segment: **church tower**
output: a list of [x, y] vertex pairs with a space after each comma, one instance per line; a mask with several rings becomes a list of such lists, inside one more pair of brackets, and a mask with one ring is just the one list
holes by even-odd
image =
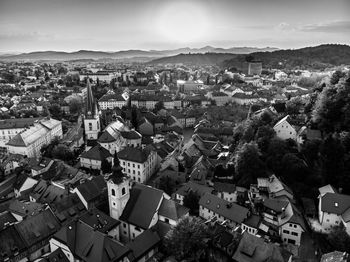
[[107, 182], [108, 194], [109, 206], [110, 216], [115, 219], [119, 220], [120, 217], [130, 197], [130, 179], [124, 175], [120, 166], [119, 160], [115, 152], [114, 161], [114, 165], [112, 169], [112, 174], [109, 178]]
[[100, 124], [99, 113], [97, 107], [97, 105], [93, 96], [89, 78], [87, 78], [87, 96], [85, 112], [84, 120], [85, 136], [86, 141], [96, 140], [98, 139], [98, 135], [101, 129]]

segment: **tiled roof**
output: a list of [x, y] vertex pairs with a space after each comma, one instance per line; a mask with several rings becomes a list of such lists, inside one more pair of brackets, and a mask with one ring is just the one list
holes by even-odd
[[247, 217], [250, 211], [246, 208], [241, 206], [234, 203], [231, 203], [214, 195], [207, 193], [205, 195], [201, 197], [199, 202], [200, 206], [202, 206], [222, 216], [226, 219], [229, 219], [237, 223], [242, 223]]
[[6, 211], [0, 214], [0, 230], [4, 229], [5, 226], [6, 228], [5, 224], [11, 224], [17, 222], [16, 218], [8, 211]]
[[120, 261], [129, 254], [129, 249], [121, 244], [115, 240], [100, 232], [92, 228], [88, 225], [78, 220], [79, 221], [74, 221], [68, 225], [64, 227], [54, 235], [54, 238], [60, 242], [68, 246], [68, 247], [75, 257], [77, 257], [86, 262], [109, 262]]
[[163, 191], [141, 184], [135, 184], [130, 193], [130, 198], [126, 205], [124, 210], [120, 218], [121, 221], [124, 221], [147, 230], [153, 217], [160, 205], [163, 198]]
[[96, 145], [87, 151], [83, 152], [81, 156], [81, 158], [85, 158], [90, 159], [101, 161], [111, 156], [110, 152], [106, 149], [99, 145]]
[[214, 185], [214, 189], [218, 192], [224, 192], [233, 193], [236, 191], [236, 187], [235, 184], [226, 183], [220, 182], [215, 182]]
[[22, 202], [18, 200], [14, 200], [10, 205], [9, 207], [9, 211], [15, 214], [23, 217], [26, 216], [28, 217], [33, 216], [43, 211], [44, 209], [44, 205], [39, 203], [33, 202]]
[[99, 176], [92, 178], [94, 179], [89, 180], [82, 184], [77, 187], [77, 189], [81, 194], [87, 202], [88, 202], [92, 201], [101, 196], [104, 192], [107, 186], [107, 184], [103, 177], [104, 176], [99, 175]]
[[213, 190], [213, 188], [203, 185], [201, 185], [191, 181], [189, 181], [180, 188], [179, 189], [176, 193], [177, 194], [184, 196], [188, 194], [191, 190], [192, 191], [196, 193], [200, 195], [198, 196], [202, 196], [206, 193], [211, 193]]
[[150, 151], [144, 149], [132, 147], [127, 147], [117, 153], [119, 159], [133, 162], [142, 163], [146, 162], [150, 153]]
[[101, 211], [95, 208], [91, 210], [90, 210], [83, 215], [79, 218], [80, 220], [81, 221], [87, 224], [91, 227], [101, 232], [106, 234], [111, 230], [117, 227], [120, 223], [121, 222], [107, 215]]
[[139, 261], [139, 259], [152, 249], [154, 249], [161, 241], [160, 237], [159, 237], [158, 233], [151, 229], [148, 229], [142, 233], [132, 241], [127, 244], [127, 245], [131, 250], [132, 252], [131, 261]]
[[189, 212], [189, 209], [179, 204], [172, 200], [163, 199], [162, 203], [159, 209], [159, 215], [163, 216], [170, 219], [177, 221], [178, 220]]
[[130, 131], [122, 131], [121, 133], [122, 137], [124, 137], [126, 139], [130, 140], [137, 139], [141, 139], [142, 137], [142, 135], [136, 131], [132, 130]]
[[259, 216], [255, 215], [252, 215], [246, 219], [243, 223], [248, 226], [250, 227], [257, 228], [258, 228], [259, 224], [260, 224], [261, 218]]
[[43, 258], [37, 262], [69, 262], [69, 260], [63, 252], [61, 248], [58, 248], [44, 258]]
[[40, 118], [20, 118], [18, 119], [8, 119], [0, 120], [0, 129], [10, 129], [23, 128], [28, 127], [33, 125], [35, 121], [42, 119]]
[[98, 142], [103, 143], [108, 143], [116, 141], [116, 138], [112, 136], [109, 132], [105, 131], [104, 131], [100, 137], [98, 138]]
[[286, 208], [288, 206], [289, 202], [290, 201], [274, 199], [268, 198], [263, 201], [263, 205], [267, 208], [273, 210], [278, 213], [282, 212], [283, 208]]

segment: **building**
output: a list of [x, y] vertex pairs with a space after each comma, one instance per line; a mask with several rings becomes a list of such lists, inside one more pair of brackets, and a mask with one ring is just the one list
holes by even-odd
[[127, 93], [119, 94], [111, 93], [109, 92], [101, 97], [98, 102], [100, 109], [104, 110], [108, 109], [121, 108], [125, 106], [127, 106], [127, 104], [129, 100], [129, 96]]
[[77, 194], [83, 204], [84, 204], [85, 208], [89, 210], [96, 207], [97, 206], [102, 203], [107, 196], [107, 185], [105, 179], [101, 176], [97, 176], [81, 184], [74, 189], [73, 192]]
[[137, 147], [139, 148], [131, 147], [126, 147], [117, 154], [120, 160], [120, 164], [123, 169], [123, 172], [132, 179], [140, 183], [145, 183], [155, 172], [158, 167], [157, 158], [157, 152], [149, 148], [145, 148]]
[[111, 163], [113, 158], [109, 151], [103, 147], [99, 145], [97, 145], [86, 151], [85, 151], [81, 154], [80, 159], [80, 163], [81, 167], [89, 168], [99, 170], [101, 170], [101, 165], [103, 160], [106, 160]]
[[332, 227], [338, 226], [342, 223], [344, 225], [348, 234], [350, 235], [350, 195], [339, 194], [331, 185], [326, 185], [326, 186], [319, 188], [319, 206], [318, 204], [319, 221], [323, 228], [326, 232], [330, 232], [332, 229]]
[[179, 92], [184, 93], [188, 93], [200, 90], [204, 88], [204, 85], [202, 81], [200, 80], [190, 80], [186, 81], [182, 80], [177, 80], [177, 87]]
[[26, 129], [22, 131], [9, 140], [9, 141], [6, 145], [8, 152], [12, 154], [18, 154], [23, 155], [29, 157], [39, 157], [41, 154], [40, 150], [41, 150], [43, 146], [50, 144], [53, 140], [57, 138], [61, 139], [63, 135], [62, 130], [62, 126], [61, 121], [56, 120], [51, 118], [45, 118], [40, 120], [36, 120], [33, 125]]
[[298, 129], [290, 123], [290, 119], [289, 115], [287, 115], [279, 121], [277, 122], [273, 128], [275, 132], [277, 137], [283, 140], [291, 139], [296, 140], [297, 138]]
[[217, 221], [223, 222], [226, 221], [228, 226], [229, 225], [232, 227], [240, 226], [243, 221], [248, 217], [249, 213], [248, 209], [237, 204], [230, 202], [211, 194], [207, 193], [200, 198], [199, 203], [199, 216], [207, 220], [212, 219], [216, 216]]
[[84, 119], [85, 138], [87, 141], [91, 140], [93, 141], [98, 139], [98, 135], [101, 130], [99, 114], [98, 110], [97, 105], [93, 96], [91, 85], [89, 79], [87, 79], [87, 92], [86, 105]]

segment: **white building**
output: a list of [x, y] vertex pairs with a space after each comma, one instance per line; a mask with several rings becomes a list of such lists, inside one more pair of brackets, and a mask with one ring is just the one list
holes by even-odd
[[322, 226], [326, 232], [330, 232], [332, 229], [332, 227], [338, 226], [342, 223], [344, 225], [348, 234], [350, 235], [350, 195], [346, 195], [337, 193], [335, 189], [330, 185], [329, 185], [319, 188], [319, 206], [318, 204], [319, 221]]
[[14, 154], [19, 154], [24, 155], [28, 157], [37, 157], [41, 155], [40, 151], [42, 147], [49, 144], [56, 138], [61, 139], [63, 134], [62, 129], [61, 121], [56, 120], [51, 118], [46, 118], [39, 120], [35, 121], [33, 125], [14, 136], [6, 145], [8, 152]]
[[107, 109], [122, 108], [123, 106], [127, 106], [127, 102], [129, 101], [129, 96], [127, 93], [119, 94], [111, 93], [107, 93], [100, 98], [98, 102], [100, 109], [105, 110]]
[[120, 164], [123, 169], [123, 172], [127, 175], [132, 179], [140, 183], [145, 183], [155, 172], [158, 167], [157, 162], [157, 155], [156, 151], [150, 150], [149, 148], [141, 149], [139, 146], [138, 148], [132, 147], [126, 147], [118, 153], [118, 157], [120, 160]]
[[278, 121], [273, 128], [275, 132], [277, 137], [283, 140], [291, 139], [296, 140], [297, 138], [297, 129], [290, 123], [289, 118], [290, 118], [288, 114], [287, 116]]

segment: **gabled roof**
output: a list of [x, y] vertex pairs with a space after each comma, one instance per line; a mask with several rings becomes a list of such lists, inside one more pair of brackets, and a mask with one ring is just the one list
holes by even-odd
[[144, 229], [148, 229], [154, 215], [158, 209], [160, 205], [164, 195], [163, 191], [141, 184], [136, 183], [130, 192], [130, 198], [127, 203], [120, 218], [120, 220], [134, 225]]
[[0, 231], [6, 227], [6, 224], [11, 224], [17, 222], [16, 218], [8, 211], [6, 211], [0, 214]]
[[130, 250], [115, 240], [100, 232], [92, 228], [88, 225], [80, 221], [74, 221], [68, 225], [64, 227], [54, 235], [54, 238], [60, 242], [68, 246], [68, 247], [74, 256], [86, 262], [116, 262], [127, 256]]
[[140, 139], [142, 138], [142, 135], [136, 131], [134, 130], [130, 130], [132, 131], [121, 131], [122, 138], [123, 136], [124, 138], [129, 140]]
[[160, 216], [163, 216], [172, 220], [178, 221], [181, 218], [189, 212], [189, 209], [179, 204], [172, 200], [164, 199], [163, 200], [158, 211]]
[[222, 216], [226, 219], [230, 219], [230, 220], [240, 224], [241, 223], [246, 219], [249, 213], [248, 209], [239, 205], [235, 203], [232, 203], [216, 196], [208, 193], [207, 193], [201, 197], [199, 203], [199, 205], [204, 207]]
[[235, 184], [219, 182], [214, 182], [214, 188], [217, 192], [221, 192], [234, 193], [236, 190], [236, 188]]
[[200, 196], [202, 196], [206, 193], [211, 193], [213, 190], [214, 189], [205, 185], [201, 185], [196, 183], [192, 181], [189, 181], [176, 191], [176, 194], [184, 196], [188, 194], [191, 191], [196, 193]]
[[100, 137], [98, 138], [98, 142], [103, 143], [108, 143], [116, 141], [116, 138], [112, 136], [109, 132], [105, 131], [104, 131]]
[[99, 145], [97, 145], [86, 151], [81, 154], [81, 158], [91, 159], [101, 161], [109, 157], [111, 157], [111, 155], [109, 151], [103, 147]]
[[4, 262], [6, 257], [13, 258], [16, 251], [20, 253], [25, 252], [28, 248], [24, 240], [19, 233], [14, 225], [7, 227], [0, 232], [0, 260]]
[[282, 210], [286, 208], [290, 203], [289, 201], [276, 199], [266, 198], [268, 199], [264, 199], [263, 203], [264, 207], [265, 207], [274, 211], [278, 213], [282, 212]]
[[38, 261], [39, 262], [69, 262], [69, 260], [64, 253], [61, 248], [58, 248], [44, 258]]
[[82, 184], [77, 187], [77, 189], [81, 194], [87, 202], [93, 201], [94, 200], [102, 195], [107, 186], [107, 184], [103, 177], [103, 176], [100, 175], [93, 178], [94, 179], [89, 180]]
[[133, 162], [142, 163], [146, 162], [151, 151], [144, 149], [132, 147], [125, 147], [125, 148], [117, 153], [119, 159]]
[[8, 210], [14, 214], [24, 217], [24, 216], [29, 217], [34, 216], [38, 214], [43, 211], [45, 207], [43, 204], [34, 202], [22, 202], [18, 200], [14, 200], [10, 205], [8, 209]]
[[254, 228], [258, 229], [259, 225], [261, 221], [261, 219], [258, 215], [254, 215], [254, 214], [252, 215], [246, 219], [243, 223], [248, 226]]
[[159, 244], [160, 244], [161, 240], [157, 232], [156, 232], [152, 229], [148, 229], [142, 233], [132, 241], [127, 244], [127, 246], [131, 249], [132, 253], [131, 257], [130, 255], [131, 261], [138, 261], [142, 257], [148, 252], [153, 249]]

